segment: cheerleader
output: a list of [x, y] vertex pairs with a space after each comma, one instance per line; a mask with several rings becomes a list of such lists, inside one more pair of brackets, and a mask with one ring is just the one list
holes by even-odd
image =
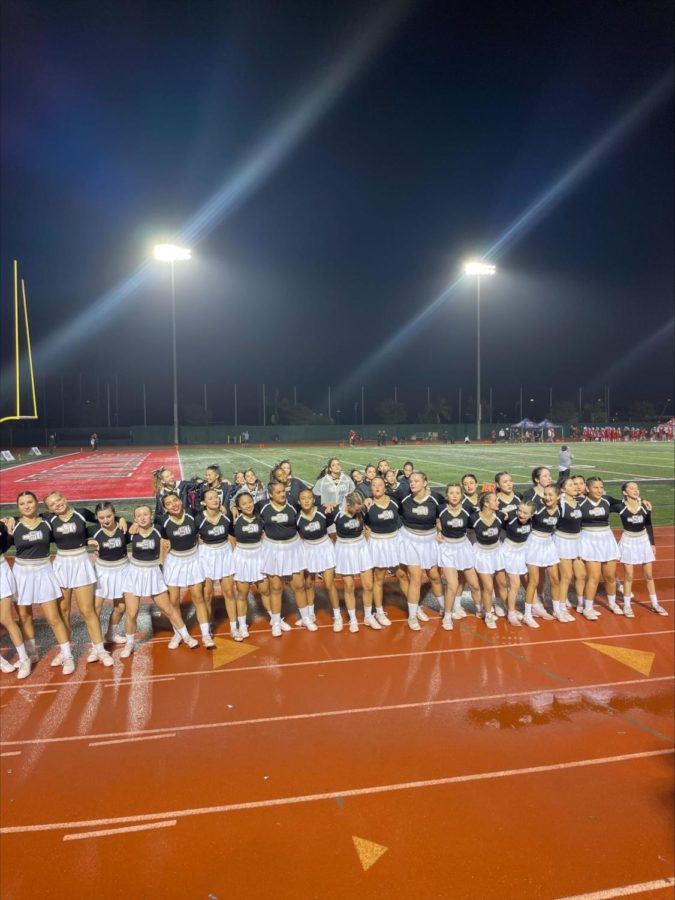
[[223, 479], [220, 466], [213, 464], [206, 468], [205, 475], [205, 481], [200, 485], [199, 494], [200, 507], [203, 508], [204, 504], [204, 496], [207, 491], [213, 490], [219, 494], [220, 504], [226, 511], [231, 501], [232, 486], [228, 481]]
[[231, 510], [236, 507], [236, 499], [241, 492], [248, 492], [253, 498], [254, 504], [266, 499], [266, 492], [265, 487], [262, 482], [257, 476], [254, 470], [250, 469], [244, 473], [244, 484], [234, 491], [229, 501]]
[[311, 488], [306, 487], [300, 492], [298, 500], [300, 508], [296, 520], [297, 529], [303, 543], [305, 562], [305, 587], [310, 618], [314, 615], [315, 576], [320, 573], [330, 601], [333, 614], [333, 632], [340, 632], [343, 628], [343, 622], [340, 610], [339, 599], [334, 577], [336, 561], [334, 546], [326, 531], [333, 522], [333, 515], [322, 508], [317, 508], [315, 498]]
[[585, 478], [581, 475], [575, 475], [577, 476], [572, 476], [577, 490], [577, 503], [581, 503], [581, 502], [587, 493], [587, 487]]
[[13, 527], [12, 538], [16, 551], [13, 572], [16, 584], [16, 603], [22, 630], [25, 636], [25, 649], [30, 662], [34, 664], [38, 659], [35, 642], [35, 634], [32, 613], [32, 604], [40, 604], [42, 614], [51, 628], [60, 649], [51, 662], [52, 666], [62, 666], [63, 675], [71, 675], [75, 669], [68, 632], [59, 607], [62, 591], [53, 569], [49, 554], [53, 534], [50, 525], [38, 513], [38, 502], [35, 494], [25, 490], [17, 496], [17, 504], [20, 517]]
[[[113, 504], [106, 500], [96, 505], [95, 512], [97, 525], [88, 527], [89, 540], [87, 544], [97, 551], [95, 566], [97, 581], [95, 591], [95, 608], [99, 620], [104, 600], [112, 601], [113, 607], [103, 642], [126, 644], [126, 638], [114, 632], [114, 628], [120, 622], [125, 610], [124, 599], [124, 583], [128, 570], [127, 546], [129, 537], [128, 532], [122, 530], [119, 526]], [[89, 664], [100, 659], [94, 646], [86, 659]], [[108, 667], [113, 664], [112, 657], [108, 654], [100, 661]]]
[[512, 512], [501, 512], [504, 517], [503, 530], [504, 538], [502, 549], [504, 568], [508, 582], [507, 605], [508, 609], [507, 620], [512, 626], [518, 627], [522, 625], [522, 617], [516, 610], [516, 604], [521, 585], [526, 585], [526, 578], [528, 571], [526, 556], [527, 541], [532, 531], [532, 517], [535, 511], [535, 504], [531, 501], [521, 501]]
[[462, 503], [464, 509], [468, 512], [471, 517], [479, 513], [479, 503], [478, 482], [476, 476], [470, 472], [461, 477], [462, 488], [464, 493]]
[[504, 564], [500, 540], [501, 528], [501, 520], [498, 516], [498, 502], [495, 492], [489, 491], [478, 495], [478, 514], [472, 517], [471, 522], [475, 536], [474, 552], [475, 556], [475, 569], [479, 576], [481, 586], [482, 604], [476, 613], [480, 617], [484, 617], [487, 629], [497, 629], [496, 616], [493, 606], [493, 595], [495, 587], [506, 600], [506, 581], [504, 573]]
[[[104, 647], [99, 615], [97, 615], [94, 601], [97, 576], [87, 550], [88, 532], [88, 523], [96, 523], [96, 517], [87, 509], [74, 509], [60, 492], [52, 491], [43, 500], [49, 514], [45, 517], [52, 530], [53, 539], [57, 549], [53, 570], [62, 590], [60, 609], [69, 637], [71, 633], [70, 617], [73, 594], [93, 645], [93, 652], [104, 665], [111, 666], [112, 660]], [[124, 519], [119, 520], [120, 527], [124, 532], [127, 526]]]
[[[364, 514], [365, 508], [363, 496], [357, 491], [352, 491], [345, 498], [343, 509], [335, 517], [336, 542], [335, 546], [336, 564], [336, 573], [343, 575], [343, 586], [345, 603], [349, 618], [349, 631], [355, 633], [360, 631], [356, 617], [354, 575], [360, 575], [364, 609], [372, 612], [373, 586], [372, 560], [365, 534]], [[381, 625], [371, 614], [366, 624], [375, 630], [381, 630]]]
[[618, 546], [609, 525], [609, 515], [612, 507], [617, 501], [604, 495], [604, 484], [601, 478], [593, 476], [586, 480], [587, 494], [579, 504], [582, 514], [582, 526], [581, 557], [585, 564], [586, 576], [583, 616], [592, 621], [599, 617], [599, 613], [594, 608], [594, 603], [600, 578], [604, 580], [609, 608], [615, 614], [622, 615], [623, 611], [616, 603], [616, 563], [620, 556]]
[[[162, 498], [165, 514], [163, 519], [158, 524], [161, 536], [169, 542], [170, 549], [164, 561], [163, 570], [164, 581], [168, 589], [169, 599], [177, 615], [181, 617], [180, 606], [181, 592], [188, 587], [200, 627], [203, 646], [207, 649], [213, 649], [215, 645], [210, 633], [210, 622], [207, 606], [204, 600], [204, 575], [199, 556], [197, 524], [193, 516], [186, 512], [179, 496], [174, 493], [167, 493]], [[169, 649], [175, 649], [181, 644], [181, 637], [175, 628], [174, 636], [169, 643]]]
[[554, 536], [557, 551], [560, 560], [559, 564], [560, 578], [558, 599], [560, 603], [564, 603], [567, 610], [567, 599], [570, 584], [574, 578], [578, 613], [582, 613], [584, 608], [583, 596], [586, 574], [584, 562], [579, 558], [581, 550], [582, 514], [578, 500], [577, 478], [567, 476], [561, 483], [561, 495], [559, 503], [559, 518]]
[[532, 470], [531, 477], [533, 486], [524, 492], [522, 499], [526, 500], [543, 501], [543, 495], [545, 488], [553, 483], [550, 469], [545, 466], [540, 466]]
[[123, 584], [126, 611], [125, 624], [125, 645], [120, 654], [121, 658], [128, 658], [134, 653], [137, 618], [141, 597], [149, 596], [169, 620], [174, 630], [174, 637], [168, 645], [170, 649], [176, 649], [182, 640], [190, 649], [197, 647], [198, 643], [188, 632], [179, 609], [172, 603], [160, 567], [163, 538], [154, 522], [151, 508], [145, 504], [134, 509], [134, 524], [130, 529], [129, 543], [131, 550], [128, 570]]
[[[446, 487], [446, 504], [440, 511], [437, 524], [438, 530], [437, 540], [441, 543], [438, 549], [438, 564], [446, 580], [446, 589], [442, 625], [445, 630], [453, 630], [453, 606], [457, 605], [459, 582], [458, 572], [462, 572], [476, 606], [480, 605], [480, 586], [474, 566], [474, 553], [473, 546], [467, 536], [470, 516], [462, 506], [462, 489], [459, 484], [449, 483]], [[463, 609], [461, 617], [465, 615]]]
[[652, 563], [655, 559], [655, 541], [651, 518], [651, 510], [640, 498], [639, 487], [636, 482], [630, 481], [622, 485], [623, 500], [613, 505], [612, 511], [618, 514], [622, 522], [623, 532], [619, 542], [620, 559], [624, 566], [623, 612], [626, 617], [634, 619], [634, 612], [632, 608], [632, 587], [635, 565], [641, 565], [650, 599], [652, 610], [662, 616], [668, 616], [667, 612], [658, 602], [652, 567]]
[[368, 507], [364, 517], [365, 523], [369, 530], [368, 544], [373, 564], [373, 594], [375, 613], [373, 618], [371, 607], [366, 607], [364, 600], [364, 623], [377, 630], [376, 625], [387, 627], [392, 624], [383, 608], [384, 582], [389, 569], [395, 571], [403, 592], [407, 597], [408, 583], [407, 574], [401, 564], [401, 541], [400, 534], [401, 522], [398, 502], [386, 493], [384, 480], [380, 477], [375, 477], [372, 482], [372, 502]]
[[429, 617], [420, 605], [420, 597], [423, 572], [428, 574], [432, 592], [443, 608], [443, 588], [438, 567], [438, 551], [436, 537], [436, 522], [439, 511], [439, 502], [430, 492], [426, 475], [422, 472], [414, 471], [410, 477], [410, 494], [400, 501], [400, 514], [403, 527], [401, 533], [401, 561], [407, 568], [409, 583], [407, 595], [408, 613], [408, 627], [415, 632], [420, 630], [419, 621], [429, 621]]
[[499, 512], [503, 514], [507, 519], [511, 519], [516, 513], [522, 499], [513, 491], [513, 480], [511, 475], [506, 470], [495, 474], [495, 490], [499, 505]]
[[241, 610], [237, 609], [234, 593], [234, 560], [233, 551], [229, 541], [233, 522], [225, 510], [220, 490], [215, 487], [206, 491], [202, 496], [203, 511], [197, 515], [196, 522], [199, 541], [199, 558], [204, 579], [203, 595], [208, 623], [212, 621], [212, 608], [215, 582], [220, 585], [232, 633], [240, 629], [244, 631], [244, 637], [249, 637], [246, 622], [246, 606]]
[[234, 543], [234, 554], [233, 558], [235, 587], [237, 594], [237, 620], [229, 622], [232, 636], [235, 640], [242, 640], [248, 635], [248, 629], [244, 627], [243, 632], [238, 628], [239, 614], [246, 614], [248, 593], [252, 586], [257, 586], [264, 606], [271, 617], [272, 634], [275, 638], [281, 636], [282, 631], [290, 631], [291, 627], [281, 619], [280, 615], [272, 613], [268, 579], [262, 572], [262, 553], [263, 523], [255, 508], [252, 496], [247, 492], [242, 492], [236, 499], [231, 539]]
[[304, 572], [305, 566], [303, 547], [298, 534], [296, 509], [288, 503], [285, 484], [278, 482], [272, 482], [267, 486], [268, 500], [259, 506], [259, 515], [262, 522], [265, 537], [262, 550], [262, 573], [269, 578], [272, 624], [281, 618], [282, 596], [284, 579], [288, 577], [300, 615], [299, 624], [311, 631], [317, 631], [313, 613], [308, 609], [305, 590]]
[[400, 488], [404, 497], [409, 491], [409, 482], [410, 476], [414, 470], [413, 462], [408, 460], [403, 465], [401, 469], [397, 471], [397, 477]]
[[184, 482], [177, 480], [175, 476], [169, 468], [161, 467], [153, 472], [153, 491], [155, 494], [155, 511], [154, 518], [158, 520], [162, 519], [164, 514], [163, 497], [169, 493], [174, 493], [180, 496], [184, 486]]
[[[553, 536], [560, 516], [558, 505], [560, 492], [557, 486], [552, 483], [544, 488], [542, 502], [538, 504], [532, 518], [532, 531], [527, 541], [525, 557], [528, 570], [528, 574], [523, 623], [532, 628], [539, 628], [534, 616], [550, 621], [554, 618], [563, 623], [574, 621], [573, 617], [568, 613], [564, 603], [559, 603], [559, 558]], [[553, 616], [548, 613], [536, 595], [540, 574], [545, 571], [548, 573], [553, 601]]]
[[[307, 483], [293, 476], [291, 464], [289, 460], [281, 460], [277, 467], [283, 470], [285, 477], [285, 484], [287, 488], [287, 497], [291, 503], [297, 506], [297, 502], [300, 491], [308, 487]], [[272, 478], [271, 480], [280, 480]]]
[[377, 467], [377, 473], [380, 477], [385, 478], [386, 474], [391, 468], [389, 461], [384, 458], [378, 462]]
[[16, 596], [16, 582], [11, 568], [4, 557], [4, 553], [13, 542], [7, 526], [14, 524], [9, 520], [0, 520], [0, 622], [6, 629], [12, 642], [18, 653], [18, 662], [14, 664], [9, 663], [4, 657], [0, 656], [0, 670], [7, 674], [16, 672], [17, 678], [21, 680], [27, 677], [31, 671], [31, 662], [26, 649], [22, 632], [20, 627], [14, 619], [12, 606]]
[[375, 477], [378, 477], [376, 468], [374, 464], [369, 464], [365, 466], [364, 473], [364, 478], [362, 482], [356, 485], [356, 489], [367, 499], [372, 498], [372, 482]]
[[406, 491], [405, 486], [401, 487], [397, 478], [394, 470], [390, 468], [385, 473], [383, 477], [385, 487], [385, 491], [388, 496], [396, 498], [405, 496], [409, 491], [409, 484]]

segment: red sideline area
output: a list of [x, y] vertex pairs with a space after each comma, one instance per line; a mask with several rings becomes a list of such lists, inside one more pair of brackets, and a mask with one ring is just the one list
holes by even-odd
[[0, 486], [0, 503], [14, 503], [18, 492], [31, 489], [40, 499], [49, 491], [59, 491], [72, 501], [87, 501], [101, 499], [120, 499], [152, 496], [152, 472], [160, 466], [171, 468], [178, 477], [180, 473], [180, 463], [177, 451], [173, 449], [156, 451], [138, 450], [81, 451], [51, 459], [38, 459], [33, 462], [22, 464], [3, 471]]

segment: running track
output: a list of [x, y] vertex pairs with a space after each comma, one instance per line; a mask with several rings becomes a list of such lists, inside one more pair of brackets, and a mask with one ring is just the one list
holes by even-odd
[[435, 617], [416, 635], [407, 630], [401, 605], [391, 607], [391, 629], [333, 635], [326, 606], [320, 606], [317, 634], [298, 629], [276, 641], [261, 617], [244, 646], [221, 636], [218, 651], [167, 651], [167, 632], [155, 628], [127, 665], [119, 661], [111, 671], [81, 663], [70, 681], [51, 670], [45, 658], [27, 682], [2, 679], [1, 812], [2, 898], [71, 898], [87, 892], [100, 897], [290, 898], [537, 898], [638, 896], [672, 897], [673, 677], [673, 528], [658, 529], [658, 588], [670, 617], [657, 617], [640, 603], [631, 622], [605, 611], [599, 622], [544, 623], [538, 631], [509, 629], [502, 621], [495, 635], [471, 616], [444, 633]]

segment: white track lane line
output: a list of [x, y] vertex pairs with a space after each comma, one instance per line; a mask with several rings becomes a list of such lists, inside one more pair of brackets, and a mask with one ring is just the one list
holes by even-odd
[[338, 789], [329, 792], [282, 797], [265, 800], [177, 810], [122, 817], [17, 826], [0, 827], [0, 834], [20, 834], [88, 827], [119, 826], [134, 823], [159, 821], [256, 809], [278, 807], [351, 797], [358, 797], [402, 791], [539, 774], [641, 760], [674, 754], [672, 749], [666, 749], [605, 757], [577, 760], [561, 763], [485, 772], [433, 779], [387, 784], [355, 789]]
[[89, 743], [88, 747], [96, 747], [130, 743], [176, 737], [176, 732], [166, 732], [168, 733], [153, 734], [137, 737], [128, 737], [121, 739], [101, 741]]
[[[289, 722], [356, 715], [384, 713], [415, 709], [458, 705], [466, 703], [478, 703], [500, 700], [507, 701], [540, 695], [560, 695], [632, 685], [651, 684], [673, 680], [675, 675], [670, 675], [601, 683], [593, 683], [564, 688], [546, 687], [525, 691], [442, 699], [363, 707], [329, 710], [196, 724], [176, 725], [133, 731], [79, 735], [4, 741], [0, 747], [28, 746], [78, 742], [105, 739], [105, 743], [123, 743], [133, 740], [143, 740], [155, 737], [175, 737], [177, 733], [204, 731], [214, 729]], [[104, 742], [100, 741], [89, 746], [99, 746]], [[119, 738], [123, 740], [106, 740]]]
[[610, 900], [610, 898], [620, 897], [642, 893], [650, 892], [672, 888], [675, 884], [675, 878], [673, 876], [652, 881], [637, 884], [625, 885], [594, 892], [567, 896], [557, 900]]
[[[512, 650], [535, 646], [544, 646], [552, 644], [562, 644], [615, 639], [629, 639], [674, 633], [673, 629], [660, 629], [655, 631], [620, 633], [607, 635], [590, 633], [581, 637], [509, 643], [506, 636], [502, 644], [482, 644], [477, 646], [397, 653], [386, 653], [352, 657], [336, 658], [326, 658], [274, 664], [274, 670], [279, 669], [376, 661], [423, 656], [440, 656], [448, 654], [478, 652], [505, 649]], [[201, 677], [226, 674], [244, 673], [254, 671], [270, 671], [270, 664], [240, 666], [236, 668], [223, 668], [177, 673], [173, 676], [160, 675], [156, 676], [141, 676], [113, 682], [104, 682], [105, 687], [116, 687], [148, 681], [157, 682], [185, 677]], [[104, 679], [94, 678], [86, 681], [64, 683], [60, 689], [76, 687], [95, 687]], [[0, 691], [26, 690], [29, 686], [13, 685], [0, 685]], [[40, 687], [50, 682], [36, 684], [29, 687]]]
[[149, 830], [154, 830], [162, 828], [172, 827], [177, 824], [177, 820], [162, 821], [141, 825], [131, 826], [113, 829], [108, 829], [64, 835], [62, 841], [71, 841], [97, 838], [102, 837]]
[[10, 467], [4, 468], [1, 470], [3, 474], [8, 474], [14, 470], [28, 466], [36, 465], [40, 464], [44, 465], [45, 461], [61, 461], [73, 456], [78, 456], [80, 455], [79, 451], [72, 451], [74, 452], [53, 457], [42, 457], [28, 462], [20, 463]]

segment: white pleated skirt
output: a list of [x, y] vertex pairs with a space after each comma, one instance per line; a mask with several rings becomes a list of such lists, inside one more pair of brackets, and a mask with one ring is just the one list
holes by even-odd
[[602, 531], [594, 531], [587, 529], [582, 531], [582, 538], [580, 555], [583, 560], [588, 561], [606, 562], [620, 559], [619, 547], [610, 529]]
[[264, 574], [281, 577], [286, 577], [305, 570], [305, 559], [303, 542], [299, 538], [285, 542], [277, 542], [267, 539], [263, 540], [262, 551], [262, 570]]
[[62, 590], [54, 573], [51, 561], [48, 559], [38, 564], [22, 564], [16, 559], [13, 570], [16, 586], [16, 601], [18, 605], [27, 606], [60, 599], [62, 595]]
[[504, 541], [502, 548], [502, 556], [504, 565], [504, 569], [506, 573], [519, 576], [527, 574], [526, 551], [527, 541], [517, 544]]
[[304, 541], [304, 547], [305, 565], [306, 571], [313, 574], [324, 572], [329, 569], [334, 569], [336, 565], [335, 549], [332, 540], [326, 536], [322, 539], [318, 541]]
[[556, 532], [554, 536], [554, 541], [558, 555], [561, 560], [576, 559], [580, 557], [582, 548], [581, 543], [581, 533], [574, 536], [570, 536]]
[[618, 544], [620, 553], [620, 558], [623, 563], [631, 565], [648, 563], [654, 561], [655, 557], [646, 531], [636, 536], [629, 535], [628, 533], [624, 532]]
[[158, 563], [150, 566], [135, 564], [132, 560], [129, 564], [123, 584], [124, 592], [140, 597], [153, 597], [166, 592], [167, 586]]
[[129, 564], [127, 560], [122, 560], [120, 564], [113, 564], [98, 560], [95, 565], [95, 569], [97, 576], [97, 581], [95, 594], [105, 600], [112, 600], [119, 599], [123, 597], [125, 581]]
[[417, 566], [424, 570], [428, 570], [438, 565], [438, 545], [435, 532], [430, 534], [416, 534], [406, 529], [401, 529], [401, 562], [406, 565], [412, 565]]
[[62, 555], [57, 552], [53, 564], [54, 574], [60, 586], [67, 589], [96, 584], [97, 579], [96, 572], [93, 564], [85, 548], [73, 555]]
[[391, 535], [383, 536], [376, 536], [372, 531], [368, 541], [368, 545], [373, 567], [386, 569], [391, 568], [396, 568], [401, 562], [402, 552], [400, 530]]
[[542, 538], [531, 532], [526, 543], [525, 560], [527, 564], [544, 568], [558, 564], [560, 560], [552, 533]]
[[356, 575], [373, 568], [373, 564], [367, 540], [363, 538], [353, 541], [342, 541], [338, 538], [335, 545], [336, 567], [336, 573], [344, 575]]
[[214, 546], [209, 544], [203, 543], [199, 545], [199, 557], [204, 577], [219, 582], [222, 578], [234, 575], [234, 554], [229, 542], [220, 546]]
[[234, 568], [234, 577], [236, 581], [244, 583], [255, 583], [264, 580], [266, 576], [262, 573], [262, 544], [259, 543], [254, 545], [239, 545], [235, 548], [233, 556]]
[[163, 567], [163, 578], [167, 586], [183, 588], [202, 583], [205, 578], [201, 563], [198, 549], [196, 546], [192, 553], [185, 555], [178, 555], [171, 551], [167, 554]]
[[5, 598], [7, 597], [16, 598], [17, 585], [10, 565], [3, 557], [0, 561], [0, 598]]
[[477, 573], [484, 574], [493, 574], [504, 569], [504, 564], [503, 553], [501, 544], [495, 545], [494, 549], [482, 548], [478, 542], [474, 546], [474, 553], [475, 559], [474, 566]]
[[445, 540], [438, 545], [438, 565], [442, 568], [450, 568], [461, 571], [474, 567], [475, 561], [475, 551], [474, 546], [467, 537], [457, 541]]

